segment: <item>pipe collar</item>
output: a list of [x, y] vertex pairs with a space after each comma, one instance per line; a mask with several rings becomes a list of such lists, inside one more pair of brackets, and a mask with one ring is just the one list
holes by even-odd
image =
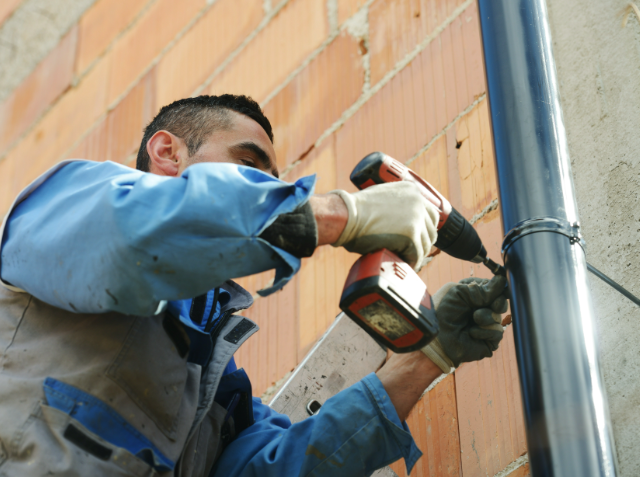
[[567, 236], [573, 245], [577, 243], [586, 251], [586, 245], [582, 236], [579, 222], [570, 222], [566, 220], [555, 217], [534, 217], [536, 218], [527, 219], [516, 224], [505, 236], [502, 246], [502, 251], [503, 259], [505, 259], [507, 250], [514, 242], [527, 235], [539, 232], [549, 232], [561, 234]]

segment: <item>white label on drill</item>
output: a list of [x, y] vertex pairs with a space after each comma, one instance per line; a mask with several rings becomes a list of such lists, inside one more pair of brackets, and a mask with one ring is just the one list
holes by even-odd
[[383, 335], [387, 336], [389, 340], [393, 341], [413, 331], [413, 327], [397, 312], [385, 302], [381, 300], [378, 300], [359, 310], [359, 314], [374, 328]]

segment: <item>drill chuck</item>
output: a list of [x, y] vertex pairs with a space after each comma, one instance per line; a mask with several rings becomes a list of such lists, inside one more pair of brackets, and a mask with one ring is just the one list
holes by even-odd
[[481, 263], [487, 254], [483, 246], [480, 238], [476, 231], [466, 219], [453, 207], [446, 221], [442, 227], [438, 230], [438, 238], [434, 245], [442, 251], [455, 258], [477, 263]]

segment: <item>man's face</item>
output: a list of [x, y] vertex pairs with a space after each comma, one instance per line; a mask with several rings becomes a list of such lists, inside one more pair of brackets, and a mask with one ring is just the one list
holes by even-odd
[[266, 132], [258, 123], [246, 116], [229, 110], [232, 120], [232, 126], [227, 130], [216, 130], [192, 157], [186, 161], [180, 173], [189, 165], [204, 162], [216, 162], [231, 163], [253, 167], [278, 177], [275, 150]]
[[147, 144], [147, 151], [151, 160], [150, 167], [150, 173], [167, 176], [179, 176], [189, 166], [196, 163], [211, 162], [231, 163], [253, 167], [277, 177], [278, 173], [274, 148], [265, 131], [258, 123], [246, 116], [229, 110], [231, 126], [225, 130], [215, 130], [193, 156], [189, 156], [189, 152], [185, 142], [181, 139], [167, 131], [162, 130], [155, 133]]

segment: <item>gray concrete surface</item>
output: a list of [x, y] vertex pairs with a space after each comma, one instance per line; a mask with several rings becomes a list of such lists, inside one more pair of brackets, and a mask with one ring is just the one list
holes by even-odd
[[64, 34], [77, 22], [80, 17], [96, 0], [25, 0], [6, 21], [0, 28], [0, 101], [4, 100], [30, 73], [37, 65], [58, 43]]
[[[626, 29], [621, 26], [622, 12], [629, 3], [623, 0], [547, 0], [565, 122], [567, 130], [579, 210], [587, 247], [587, 260], [636, 295], [640, 294], [640, 24], [635, 14], [630, 17]], [[620, 476], [640, 477], [640, 309], [596, 278], [589, 276], [598, 320], [598, 332], [604, 378], [607, 389], [618, 455]]]

